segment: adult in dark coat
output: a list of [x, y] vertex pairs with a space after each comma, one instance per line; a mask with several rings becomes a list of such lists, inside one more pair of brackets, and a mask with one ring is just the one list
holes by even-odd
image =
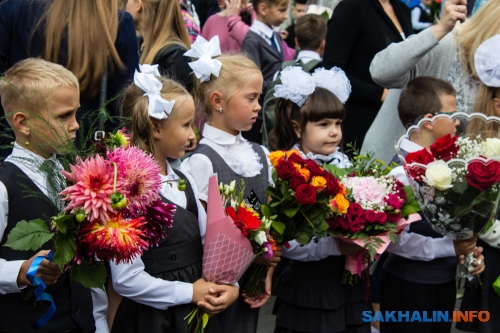
[[207, 19], [212, 15], [219, 12], [218, 0], [191, 0], [192, 4], [194, 5], [200, 21], [200, 29], [202, 29]]
[[374, 83], [369, 72], [370, 63], [375, 54], [384, 49], [390, 44], [399, 42], [413, 33], [410, 11], [404, 3], [398, 0], [344, 0], [338, 4], [329, 23], [323, 60], [323, 65], [328, 69], [334, 66], [339, 67], [345, 71], [352, 86], [352, 92], [346, 104], [347, 114], [344, 120], [343, 135], [345, 143], [356, 142], [356, 146], [360, 148], [366, 133], [378, 112], [387, 93], [386, 89]]

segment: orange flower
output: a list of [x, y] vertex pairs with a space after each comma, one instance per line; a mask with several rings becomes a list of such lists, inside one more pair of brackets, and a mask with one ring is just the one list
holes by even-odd
[[306, 182], [308, 182], [310, 178], [310, 173], [309, 169], [303, 167], [299, 164], [298, 163], [294, 163], [294, 165], [299, 174], [302, 175]]
[[286, 151], [285, 154], [287, 158], [291, 156], [292, 154], [296, 154], [300, 156], [299, 151], [297, 150], [288, 150], [290, 151]]
[[330, 209], [334, 212], [340, 214], [346, 214], [349, 206], [349, 201], [345, 198], [343, 194], [340, 193], [335, 196], [335, 198], [330, 201]]
[[275, 167], [281, 159], [285, 156], [285, 152], [280, 150], [281, 151], [274, 151], [269, 154], [268, 157], [270, 161], [272, 166]]
[[319, 192], [323, 191], [326, 187], [326, 180], [324, 177], [320, 176], [313, 176], [311, 181], [310, 184], [315, 187], [316, 187], [318, 192]]

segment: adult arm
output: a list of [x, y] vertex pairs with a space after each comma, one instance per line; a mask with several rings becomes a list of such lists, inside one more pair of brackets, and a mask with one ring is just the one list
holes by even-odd
[[241, 45], [242, 44], [244, 39], [250, 28], [246, 23], [244, 23], [239, 15], [231, 15], [227, 17], [227, 26], [229, 35], [234, 39]]
[[404, 88], [410, 80], [418, 76], [426, 75], [446, 79], [450, 69], [451, 61], [455, 55], [456, 47], [453, 35], [448, 33], [454, 28], [457, 21], [465, 21], [465, 14], [457, 11], [465, 7], [462, 3], [466, 0], [448, 0], [445, 4], [441, 19], [438, 24], [427, 29], [416, 35], [411, 36], [404, 41], [399, 43], [394, 43], [390, 45], [385, 49], [376, 54], [370, 65], [370, 72], [373, 79], [376, 83], [388, 88]]
[[[366, 33], [367, 27], [362, 26], [361, 14], [360, 9], [355, 6], [352, 2], [346, 1], [342, 1], [336, 7], [328, 26], [323, 62], [325, 68], [329, 69], [335, 66], [340, 68], [345, 71], [348, 63], [353, 55], [355, 49], [356, 49], [362, 34]], [[372, 83], [366, 82], [355, 77], [346, 72], [352, 87], [352, 91], [348, 101], [357, 102], [368, 103], [379, 106], [383, 95], [384, 88]]]

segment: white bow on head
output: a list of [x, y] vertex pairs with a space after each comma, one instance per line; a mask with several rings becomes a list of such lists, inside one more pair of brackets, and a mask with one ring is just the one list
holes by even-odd
[[149, 101], [148, 106], [148, 113], [150, 117], [160, 120], [165, 119], [169, 116], [174, 106], [175, 101], [168, 101], [161, 97], [162, 83], [158, 80], [156, 76], [160, 76], [158, 69], [158, 65], [139, 65], [141, 72], [135, 71], [134, 78], [134, 83], [146, 93], [142, 96], [148, 96]]
[[211, 58], [222, 54], [221, 53], [219, 38], [216, 34], [209, 42], [200, 35], [199, 34], [195, 41], [191, 46], [191, 49], [184, 53], [184, 56], [198, 58], [198, 60], [189, 63], [197, 78], [200, 79], [200, 82], [209, 81], [211, 74], [218, 77], [222, 64], [220, 61]]
[[476, 50], [474, 55], [475, 69], [480, 80], [488, 87], [500, 87], [500, 34], [497, 34], [483, 42]]
[[341, 102], [343, 105], [347, 101], [350, 95], [351, 91], [351, 85], [349, 80], [343, 70], [337, 67], [332, 67], [329, 71], [324, 68], [320, 68], [316, 69], [312, 75], [313, 78], [317, 87], [320, 87], [328, 90], [334, 94]]

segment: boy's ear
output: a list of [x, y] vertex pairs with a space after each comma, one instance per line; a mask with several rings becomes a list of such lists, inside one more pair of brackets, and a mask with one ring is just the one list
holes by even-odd
[[221, 108], [223, 108], [223, 99], [222, 95], [219, 91], [215, 91], [211, 93], [209, 97], [210, 105], [214, 108], [212, 109], [218, 110]]
[[11, 124], [14, 129], [20, 132], [26, 136], [29, 136], [31, 133], [31, 128], [29, 122], [29, 118], [22, 112], [16, 112], [12, 117], [12, 119]]
[[500, 98], [494, 98], [493, 101], [493, 105], [495, 113], [495, 116], [500, 116]]
[[[433, 125], [432, 121], [427, 121], [422, 124], [422, 128], [428, 130], [428, 131], [432, 131], [433, 129]], [[429, 113], [422, 118], [426, 118], [431, 119], [433, 118], [433, 115]]]
[[267, 9], [269, 8], [267, 4], [265, 2], [261, 2], [260, 4], [259, 2], [257, 9], [257, 13], [263, 16], [266, 16], [267, 14]]
[[293, 120], [292, 119], [292, 123], [293, 129], [297, 137], [298, 138], [300, 139], [301, 138], [301, 134], [300, 125], [297, 121]]

